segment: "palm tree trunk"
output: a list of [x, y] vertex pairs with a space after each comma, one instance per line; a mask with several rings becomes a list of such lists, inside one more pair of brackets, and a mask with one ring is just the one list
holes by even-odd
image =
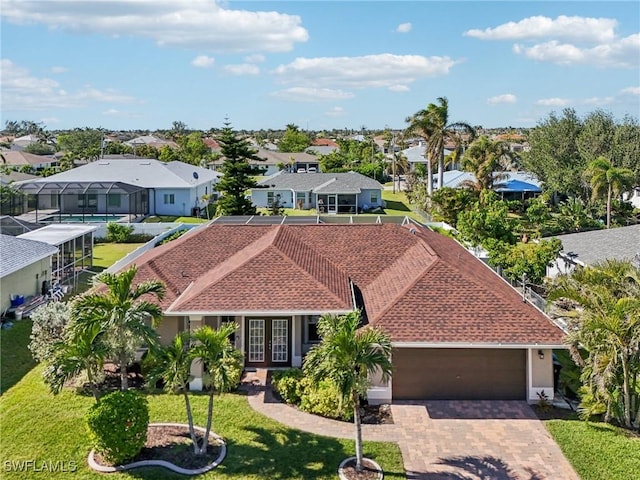
[[433, 176], [432, 165], [430, 155], [427, 159], [427, 193], [431, 196], [433, 192]]
[[127, 357], [126, 353], [122, 352], [119, 359], [120, 365], [121, 390], [124, 391], [128, 390], [128, 384], [127, 361]]
[[206, 454], [208, 443], [209, 436], [211, 429], [212, 424], [213, 402], [213, 398], [214, 396], [213, 385], [209, 396], [207, 417], [207, 421], [206, 430], [200, 448], [199, 454], [203, 455]]
[[92, 393], [96, 401], [98, 404], [100, 400], [99, 396], [99, 392], [96, 384], [94, 378], [93, 374], [90, 367], [86, 369], [89, 383]]
[[194, 428], [193, 421], [193, 417], [189, 399], [186, 388], [184, 387], [183, 392], [188, 420], [189, 429], [190, 437], [191, 437], [194, 449], [194, 454], [197, 455], [198, 453], [198, 443]]
[[607, 229], [611, 228], [610, 227], [611, 213], [611, 206], [612, 188], [610, 183], [608, 186], [607, 202], [606, 225]]
[[441, 189], [443, 186], [444, 163], [444, 150], [440, 149], [439, 153], [438, 162], [438, 189]]
[[626, 428], [631, 428], [631, 410], [630, 399], [629, 378], [627, 362], [624, 353], [621, 355], [623, 374], [623, 388], [624, 410], [624, 420]]
[[634, 428], [639, 429], [640, 429], [640, 397], [637, 396], [636, 398], [638, 398], [638, 408], [636, 413], [635, 420], [633, 424]]
[[358, 393], [354, 392], [353, 394], [354, 416], [354, 421], [356, 433], [355, 445], [356, 455], [356, 471], [359, 472], [363, 471], [363, 457], [362, 436], [361, 423], [360, 412], [359, 397]]

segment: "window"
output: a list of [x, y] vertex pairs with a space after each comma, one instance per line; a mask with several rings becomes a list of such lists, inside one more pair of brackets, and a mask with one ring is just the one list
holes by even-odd
[[373, 204], [378, 204], [378, 192], [371, 192], [370, 195], [370, 203]]
[[319, 316], [306, 316], [305, 319], [305, 343], [320, 343], [320, 337], [318, 333], [317, 327], [317, 323], [319, 319]]
[[164, 204], [175, 204], [175, 195], [173, 194], [164, 194]]
[[272, 191], [268, 191], [267, 194], [267, 205], [270, 206], [274, 203], [275, 193]]
[[121, 195], [119, 194], [108, 194], [108, 206], [111, 207], [121, 207]]

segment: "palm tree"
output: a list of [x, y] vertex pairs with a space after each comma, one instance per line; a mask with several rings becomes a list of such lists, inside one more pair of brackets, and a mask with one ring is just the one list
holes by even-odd
[[201, 444], [196, 447], [196, 454], [205, 454], [207, 450], [208, 440], [212, 425], [214, 393], [216, 390], [220, 392], [228, 391], [236, 385], [239, 379], [243, 357], [242, 353], [231, 344], [229, 337], [238, 327], [234, 324], [226, 324], [215, 330], [208, 326], [204, 326], [193, 332], [193, 337], [197, 342], [192, 351], [192, 356], [202, 362], [204, 370], [203, 380], [204, 386], [208, 388], [209, 394], [206, 430]]
[[476, 179], [475, 182], [466, 182], [467, 185], [478, 191], [492, 189], [496, 180], [500, 180], [505, 178], [504, 174], [495, 175], [494, 172], [501, 170], [501, 160], [505, 157], [512, 156], [506, 143], [499, 141], [494, 141], [485, 136], [481, 136], [471, 144], [462, 157], [462, 166], [464, 170], [473, 173]]
[[[444, 147], [449, 142], [454, 142], [456, 151], [462, 150], [464, 135], [468, 135], [470, 142], [475, 136], [475, 131], [471, 125], [463, 122], [457, 122], [449, 123], [448, 101], [446, 97], [438, 97], [437, 104], [430, 103], [426, 109], [421, 110], [406, 120], [409, 124], [408, 131], [422, 136], [427, 141], [427, 148], [425, 155], [428, 159], [428, 182], [432, 181], [432, 174], [433, 162], [437, 160], [438, 164], [438, 188], [443, 187], [444, 163]], [[428, 187], [428, 193], [432, 194], [432, 183]]]
[[584, 410], [589, 413], [589, 399], [605, 403], [607, 422], [613, 415], [628, 428], [640, 426], [640, 394], [637, 389], [640, 384], [640, 269], [630, 262], [608, 261], [600, 264], [575, 271], [571, 276], [562, 276], [557, 279], [549, 298], [553, 300], [563, 298], [573, 300], [578, 306], [574, 316], [568, 316], [569, 330], [567, 341], [574, 352], [580, 347], [588, 352], [586, 361], [574, 355], [576, 362], [583, 365], [582, 378], [588, 394], [583, 400]]
[[65, 383], [85, 373], [94, 398], [99, 403], [99, 392], [97, 386], [97, 378], [102, 371], [104, 363], [109, 351], [104, 332], [99, 324], [95, 323], [79, 329], [77, 324], [72, 323], [69, 327], [69, 334], [65, 341], [58, 342], [54, 345], [52, 358], [47, 363], [43, 373], [43, 377], [53, 394], [58, 394], [61, 390]]
[[[96, 291], [81, 297], [72, 304], [71, 317], [76, 320], [79, 328], [87, 328], [97, 324], [106, 332], [111, 346], [111, 352], [120, 370], [121, 390], [127, 390], [128, 386], [127, 366], [139, 346], [144, 343], [152, 349], [158, 346], [158, 335], [155, 328], [162, 317], [162, 311], [159, 305], [143, 298], [148, 295], [160, 300], [164, 297], [165, 287], [161, 281], [146, 281], [134, 286], [133, 282], [138, 269], [135, 265], [118, 274], [106, 273], [99, 274], [95, 279]], [[151, 324], [146, 323], [150, 318]]]
[[198, 455], [199, 449], [199, 444], [195, 433], [192, 410], [188, 393], [189, 389], [189, 382], [191, 379], [190, 369], [193, 358], [190, 333], [184, 331], [175, 336], [171, 344], [160, 348], [153, 354], [154, 364], [153, 370], [147, 381], [148, 385], [155, 386], [159, 380], [162, 382], [164, 390], [176, 394], [182, 394], [184, 399], [190, 434], [194, 449], [194, 453]]
[[356, 471], [363, 471], [362, 435], [359, 399], [364, 396], [370, 383], [368, 379], [369, 375], [381, 373], [384, 383], [390, 378], [392, 370], [391, 359], [391, 343], [388, 336], [376, 328], [365, 327], [359, 328], [362, 320], [359, 311], [340, 316], [324, 315], [319, 319], [317, 329], [322, 338], [321, 343], [313, 347], [305, 358], [304, 371], [315, 383], [327, 379], [334, 383], [340, 393], [342, 404], [352, 408], [354, 413], [356, 457]]
[[585, 172], [585, 176], [592, 188], [592, 197], [595, 199], [606, 195], [606, 227], [610, 229], [611, 211], [611, 201], [613, 195], [618, 196], [633, 185], [634, 175], [630, 169], [618, 167], [614, 167], [609, 160], [603, 157], [599, 157], [589, 163]]

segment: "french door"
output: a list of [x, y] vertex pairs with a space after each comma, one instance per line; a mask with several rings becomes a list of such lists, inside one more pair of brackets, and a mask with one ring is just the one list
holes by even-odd
[[291, 366], [291, 318], [248, 318], [247, 321], [245, 338], [246, 352], [246, 366], [262, 367]]
[[333, 194], [329, 194], [327, 197], [327, 213], [330, 214], [336, 214], [337, 212], [337, 195]]

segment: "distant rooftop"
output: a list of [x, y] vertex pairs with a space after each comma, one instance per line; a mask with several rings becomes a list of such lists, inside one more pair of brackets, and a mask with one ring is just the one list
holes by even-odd
[[554, 237], [562, 240], [563, 250], [563, 255], [567, 256], [583, 265], [592, 265], [605, 260], [630, 260], [640, 253], [640, 224], [630, 226], [561, 235]]

